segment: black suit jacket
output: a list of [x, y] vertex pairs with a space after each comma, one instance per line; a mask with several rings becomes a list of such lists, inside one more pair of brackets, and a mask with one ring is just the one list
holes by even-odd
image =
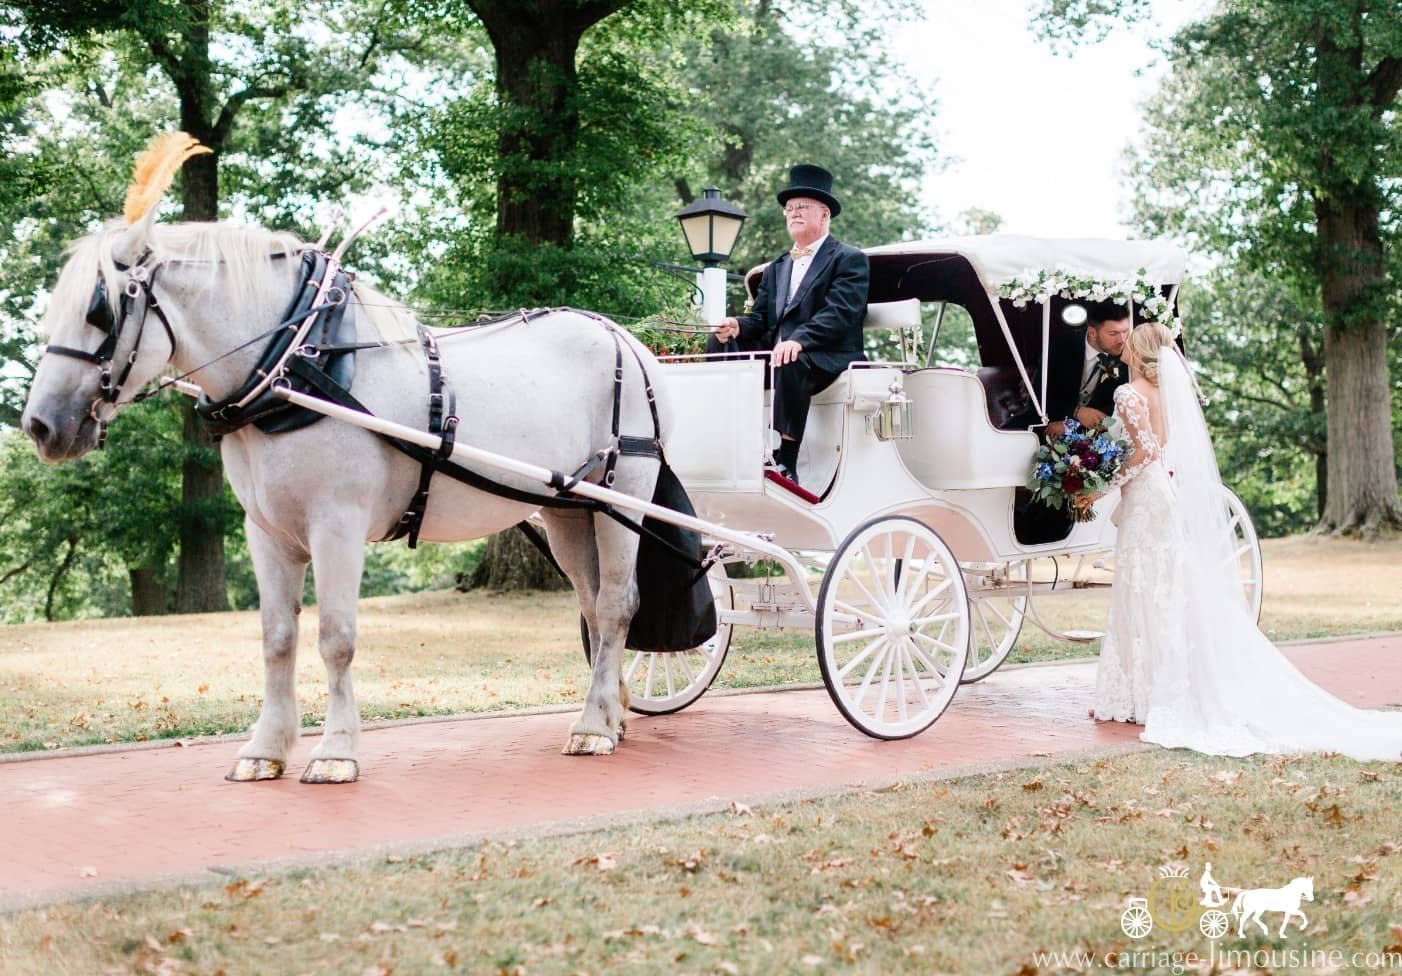
[[[1050, 420], [1057, 421], [1072, 416], [1078, 407], [1084, 359], [1086, 328], [1082, 326], [1054, 330], [1049, 352], [1050, 358], [1047, 392], [1047, 413]], [[1128, 381], [1128, 367], [1122, 360], [1116, 359], [1111, 375], [1103, 378], [1093, 390], [1087, 406], [1106, 414], [1114, 413], [1114, 390]]]
[[866, 254], [829, 236], [815, 256], [791, 303], [783, 305], [790, 289], [793, 261], [787, 253], [772, 262], [762, 274], [751, 312], [739, 317], [741, 341], [753, 348], [773, 347], [780, 339], [798, 341], [817, 368], [833, 373], [843, 372], [849, 363], [865, 359], [862, 349], [862, 328], [865, 317], [870, 273]]

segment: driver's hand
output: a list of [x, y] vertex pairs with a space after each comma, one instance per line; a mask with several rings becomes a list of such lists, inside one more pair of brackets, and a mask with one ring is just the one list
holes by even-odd
[[773, 360], [775, 366], [782, 366], [796, 361], [803, 348], [796, 340], [782, 340], [774, 347]]
[[719, 342], [724, 343], [738, 336], [740, 329], [739, 321], [734, 317], [727, 317], [714, 326], [713, 332]]

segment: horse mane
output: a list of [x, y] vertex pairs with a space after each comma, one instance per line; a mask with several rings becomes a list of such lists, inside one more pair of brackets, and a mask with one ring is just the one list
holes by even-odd
[[[51, 295], [40, 329], [48, 337], [57, 323], [83, 319], [92, 295], [93, 283], [100, 274], [105, 283], [109, 302], [116, 313], [122, 283], [117, 254], [129, 258], [132, 251], [149, 247], [156, 261], [186, 263], [196, 269], [196, 291], [205, 291], [218, 284], [225, 290], [221, 297], [230, 307], [230, 317], [236, 321], [291, 298], [288, 289], [298, 266], [296, 258], [308, 245], [292, 232], [270, 230], [256, 225], [225, 222], [189, 222], [130, 226], [119, 217], [75, 242]], [[409, 308], [358, 282], [354, 289], [370, 326], [386, 341], [415, 337], [415, 322]]]

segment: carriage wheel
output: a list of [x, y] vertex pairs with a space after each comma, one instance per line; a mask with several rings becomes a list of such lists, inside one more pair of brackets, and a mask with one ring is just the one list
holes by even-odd
[[1202, 913], [1199, 923], [1199, 928], [1203, 935], [1211, 939], [1217, 939], [1225, 935], [1228, 929], [1228, 916], [1220, 910], [1214, 909]]
[[1263, 599], [1263, 567], [1260, 543], [1249, 513], [1241, 499], [1230, 489], [1223, 486], [1227, 510], [1232, 554], [1230, 558], [1241, 584], [1247, 605], [1255, 620], [1259, 623]]
[[[684, 709], [700, 698], [710, 686], [723, 664], [730, 645], [732, 625], [718, 620], [717, 629], [712, 638], [696, 648], [671, 652], [624, 651], [623, 678], [629, 690], [631, 711], [645, 715], [670, 714]], [[714, 566], [707, 575], [715, 601], [718, 618], [733, 608], [733, 592], [723, 566]], [[592, 664], [587, 625], [581, 614], [580, 627], [586, 661]]]
[[[970, 616], [969, 656], [961, 683], [972, 683], [987, 677], [1000, 667], [1015, 645], [1022, 628], [1028, 605], [1028, 596], [1025, 587], [1009, 587], [1006, 593], [982, 596], [971, 593], [969, 598]], [[1007, 579], [1012, 583], [1026, 583], [1028, 568], [1027, 561], [1007, 564]]]
[[1151, 932], [1153, 924], [1152, 917], [1147, 907], [1143, 905], [1132, 905], [1121, 914], [1121, 926], [1126, 935], [1132, 938], [1144, 938]]
[[901, 739], [918, 734], [934, 723], [950, 703], [964, 672], [969, 647], [969, 609], [963, 575], [951, 550], [935, 532], [914, 518], [901, 516], [876, 518], [856, 528], [840, 546], [829, 565], [819, 593], [816, 620], [816, 640], [820, 667], [828, 692], [844, 717], [867, 735], [883, 739]]

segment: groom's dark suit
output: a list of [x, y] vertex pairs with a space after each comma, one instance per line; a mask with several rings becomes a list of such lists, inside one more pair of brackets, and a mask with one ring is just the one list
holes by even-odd
[[[862, 349], [862, 325], [865, 317], [869, 280], [869, 261], [862, 251], [828, 236], [793, 294], [789, 299], [793, 262], [788, 252], [770, 263], [762, 274], [751, 312], [736, 318], [741, 326], [737, 342], [741, 351], [769, 351], [781, 340], [797, 341], [803, 349], [796, 361], [774, 369], [774, 413], [776, 430], [799, 443], [803, 438], [810, 398], [830, 385], [852, 362], [865, 359]], [[734, 350], [735, 345], [723, 346], [711, 339], [707, 351]]]
[[1078, 407], [1084, 405], [1106, 414], [1114, 412], [1114, 390], [1128, 381], [1128, 366], [1118, 357], [1105, 358], [1094, 369], [1082, 403], [1082, 382], [1085, 360], [1086, 326], [1055, 329], [1050, 346], [1050, 369], [1047, 388], [1047, 416], [1054, 422], [1073, 416]]

